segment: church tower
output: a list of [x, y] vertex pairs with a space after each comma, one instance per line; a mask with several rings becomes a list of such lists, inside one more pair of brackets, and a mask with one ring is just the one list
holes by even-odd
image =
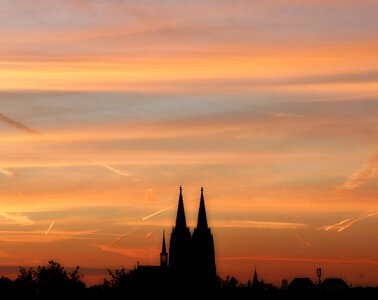
[[195, 277], [194, 280], [196, 288], [201, 289], [211, 288], [215, 287], [216, 283], [216, 271], [215, 256], [213, 236], [211, 230], [208, 226], [205, 206], [203, 188], [201, 188], [201, 194], [199, 210], [198, 217], [197, 226], [194, 230], [192, 238], [193, 256], [193, 273]]
[[256, 267], [255, 268], [253, 279], [252, 286], [254, 288], [258, 288], [260, 287], [260, 283], [258, 279], [258, 277]]
[[165, 269], [166, 267], [167, 269], [168, 261], [168, 254], [166, 250], [165, 233], [163, 229], [162, 249], [162, 250], [160, 254], [160, 267]]
[[184, 207], [182, 191], [182, 187], [180, 185], [180, 190], [177, 213], [175, 226], [172, 230], [170, 241], [169, 252], [169, 270], [170, 270], [174, 285], [179, 289], [184, 289], [189, 288], [188, 283], [190, 279], [191, 269], [191, 234], [189, 228], [187, 227], [185, 214]]

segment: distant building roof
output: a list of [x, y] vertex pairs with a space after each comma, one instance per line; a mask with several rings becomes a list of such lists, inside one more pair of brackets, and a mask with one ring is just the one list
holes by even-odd
[[293, 291], [305, 292], [314, 289], [314, 284], [311, 280], [310, 278], [294, 278], [289, 285], [289, 289]]
[[322, 292], [331, 293], [335, 293], [343, 291], [350, 289], [349, 288], [348, 284], [341, 278], [327, 278], [321, 283]]

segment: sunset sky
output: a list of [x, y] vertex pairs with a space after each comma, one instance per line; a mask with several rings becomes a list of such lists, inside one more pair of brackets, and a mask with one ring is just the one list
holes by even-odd
[[192, 230], [196, 222], [201, 185], [204, 189], [209, 222], [215, 238], [217, 269], [221, 276], [232, 275], [245, 283], [256, 266], [264, 281], [280, 285], [282, 278], [309, 277], [316, 280], [316, 267], [322, 267], [324, 277], [343, 277], [349, 284], [378, 285], [378, 4], [376, 0], [187, 1], [59, 0], [0, 0], [0, 275], [9, 276], [9, 267], [22, 265], [33, 266], [55, 259], [65, 265], [99, 269], [124, 267], [131, 268], [138, 262], [151, 265], [159, 263], [162, 229], [166, 230], [168, 239], [174, 222], [180, 184], [183, 188], [186, 215]]

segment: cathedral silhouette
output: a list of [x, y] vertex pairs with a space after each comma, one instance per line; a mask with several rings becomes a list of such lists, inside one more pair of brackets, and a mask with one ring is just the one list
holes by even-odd
[[207, 220], [203, 188], [201, 188], [200, 200], [197, 225], [192, 234], [186, 222], [182, 189], [180, 185], [178, 205], [175, 225], [172, 229], [169, 245], [169, 254], [167, 250], [165, 237], [165, 233], [163, 230], [162, 247], [160, 255], [160, 266], [144, 266], [138, 265], [134, 272], [140, 284], [144, 283], [147, 284], [155, 283], [161, 288], [164, 286], [168, 288], [173, 288], [177, 290], [188, 290], [192, 289], [199, 290], [206, 290], [215, 288], [217, 283], [214, 244], [213, 236], [208, 224]]

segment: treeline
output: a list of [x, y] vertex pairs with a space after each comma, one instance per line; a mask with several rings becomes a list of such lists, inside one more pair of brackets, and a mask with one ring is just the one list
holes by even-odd
[[4, 277], [0, 277], [0, 299], [94, 299], [142, 299], [150, 297], [169, 299], [193, 299], [197, 298], [222, 299], [332, 299], [340, 298], [347, 299], [378, 299], [378, 288], [353, 288], [341, 294], [320, 294], [315, 292], [309, 293], [279, 289], [271, 285], [256, 289], [241, 284], [233, 277], [228, 277], [224, 280], [219, 277], [217, 287], [205, 291], [191, 290], [183, 291], [177, 290], [167, 282], [155, 284], [152, 282], [143, 286], [137, 280], [135, 272], [129, 272], [124, 269], [112, 271], [108, 270], [110, 276], [100, 284], [88, 287], [83, 281], [83, 275], [78, 267], [71, 271], [67, 271], [60, 263], [50, 260], [46, 266], [39, 266], [35, 268], [26, 268], [20, 267], [18, 277], [14, 280]]
[[67, 299], [74, 295], [79, 298], [84, 297], [87, 291], [85, 283], [82, 280], [82, 276], [79, 272], [80, 267], [76, 267], [73, 271], [69, 272], [60, 264], [51, 260], [49, 261], [47, 266], [39, 266], [36, 268], [26, 268], [20, 267], [17, 279], [13, 281], [5, 277], [0, 277], [0, 297], [8, 299]]

